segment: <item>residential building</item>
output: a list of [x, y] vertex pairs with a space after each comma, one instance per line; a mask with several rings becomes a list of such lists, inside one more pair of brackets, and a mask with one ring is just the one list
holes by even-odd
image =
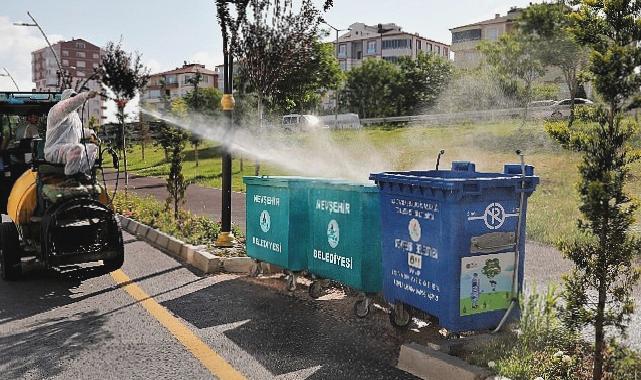
[[518, 18], [523, 10], [522, 8], [512, 7], [504, 17], [497, 13], [493, 19], [491, 19], [450, 29], [452, 36], [452, 40], [451, 49], [454, 54], [454, 63], [456, 67], [463, 68], [473, 68], [479, 66], [481, 59], [481, 54], [478, 49], [479, 44], [483, 41], [496, 41], [502, 34], [511, 32], [515, 25]]
[[341, 68], [346, 71], [361, 64], [364, 59], [371, 58], [380, 58], [394, 62], [404, 55], [414, 58], [421, 52], [437, 54], [449, 59], [450, 51], [450, 46], [424, 37], [416, 33], [403, 32], [401, 27], [393, 23], [373, 25], [367, 25], [363, 23], [355, 23], [350, 26], [349, 31], [338, 37], [338, 44], [334, 42], [336, 52]]
[[[101, 48], [83, 39], [73, 39], [69, 41], [59, 41], [52, 46], [60, 62], [64, 75], [70, 82], [72, 88], [79, 86], [92, 76], [94, 69], [99, 67], [103, 52]], [[36, 85], [36, 91], [59, 91], [61, 74], [50, 48], [46, 47], [32, 52], [32, 80]], [[98, 121], [102, 121], [105, 108], [101, 97], [94, 97], [85, 104], [82, 118], [87, 121], [93, 115]], [[95, 91], [100, 89], [98, 82], [90, 79], [84, 86]]]
[[204, 65], [198, 64], [189, 64], [185, 62], [183, 67], [159, 73], [151, 74], [148, 82], [142, 93], [141, 101], [147, 106], [154, 109], [159, 110], [164, 108], [164, 98], [171, 100], [186, 95], [188, 92], [193, 91], [194, 85], [189, 81], [198, 73], [201, 75], [200, 88], [219, 88], [219, 76], [217, 71], [208, 69]]

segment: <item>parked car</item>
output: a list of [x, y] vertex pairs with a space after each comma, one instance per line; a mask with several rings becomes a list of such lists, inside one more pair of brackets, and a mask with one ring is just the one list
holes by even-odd
[[282, 119], [282, 125], [285, 130], [290, 131], [310, 130], [322, 127], [320, 121], [317, 117], [312, 115], [307, 115], [292, 114], [288, 115], [284, 115]]
[[[564, 118], [569, 117], [570, 111], [571, 99], [564, 99], [555, 103], [552, 107], [552, 112], [551, 116], [554, 118]], [[595, 104], [591, 100], [583, 98], [574, 98], [575, 105], [588, 105]]]

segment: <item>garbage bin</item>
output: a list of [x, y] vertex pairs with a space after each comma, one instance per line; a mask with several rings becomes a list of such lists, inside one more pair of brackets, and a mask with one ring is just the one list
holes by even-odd
[[309, 245], [308, 239], [309, 235], [308, 188], [311, 179], [300, 177], [260, 177], [248, 176], [243, 178], [244, 182], [247, 186], [246, 201], [246, 243], [247, 255], [255, 259], [258, 263], [256, 270], [260, 272], [260, 263], [264, 262], [276, 265], [283, 268], [288, 274], [288, 288], [294, 291], [296, 282], [294, 273], [307, 269], [307, 262], [306, 249]]
[[[367, 294], [380, 292], [382, 287], [382, 277], [380, 235], [379, 189], [373, 184], [367, 184], [327, 180], [314, 182], [309, 194], [309, 202], [311, 234], [310, 239], [311, 245], [307, 253], [308, 259], [308, 271], [316, 277], [336, 281]], [[362, 318], [368, 314], [371, 300], [366, 296], [355, 305], [355, 313]], [[315, 298], [322, 294], [322, 281], [313, 281], [310, 287], [310, 295]]]
[[[440, 325], [452, 332], [490, 329], [498, 325], [513, 299], [513, 287], [522, 288], [527, 200], [539, 182], [532, 166], [525, 166], [525, 176], [521, 175], [522, 165], [504, 165], [504, 173], [488, 173], [476, 172], [474, 163], [454, 161], [451, 170], [396, 172], [374, 174], [370, 176], [380, 188], [383, 261], [383, 293], [386, 300], [393, 305], [390, 317], [393, 324], [405, 327], [411, 320], [410, 310], [417, 310], [437, 318]], [[510, 315], [518, 317], [518, 309]]]

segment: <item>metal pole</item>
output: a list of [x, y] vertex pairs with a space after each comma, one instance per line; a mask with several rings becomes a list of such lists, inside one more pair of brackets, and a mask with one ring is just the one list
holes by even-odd
[[18, 85], [10, 73], [5, 66], [3, 69], [4, 70], [6, 74], [5, 75], [1, 75], [0, 73], [0, 76], [8, 76], [11, 80], [15, 86], [18, 92], [20, 89]]
[[31, 15], [29, 11], [27, 11], [28, 16], [30, 17], [34, 24], [39, 30], [43, 36], [49, 48], [53, 55], [59, 70], [60, 70], [63, 74], [64, 72], [62, 68], [58, 57], [55, 51], [49, 41], [47, 36], [43, 30], [32, 15]]
[[[231, 204], [232, 158], [228, 147], [224, 147], [222, 159], [222, 190], [221, 221], [221, 231], [217, 238], [216, 245], [219, 247], [233, 247], [235, 243], [235, 238], [231, 230]], [[224, 94], [221, 103], [225, 118], [225, 122], [228, 133], [233, 127], [233, 111], [235, 102], [233, 96], [233, 56], [226, 45], [224, 48], [224, 68], [223, 72], [224, 82]]]
[[[335, 119], [334, 128], [337, 129], [338, 127], [338, 117], [339, 97], [339, 92], [338, 87], [335, 91]], [[336, 36], [336, 43], [337, 59], [340, 63], [339, 56], [339, 30], [335, 28]], [[347, 56], [345, 59], [347, 60]], [[346, 65], [347, 67], [347, 63], [346, 61]]]

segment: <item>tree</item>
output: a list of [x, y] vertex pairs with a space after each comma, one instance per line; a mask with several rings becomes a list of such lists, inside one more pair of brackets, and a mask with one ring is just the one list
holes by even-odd
[[[189, 135], [185, 130], [178, 126], [171, 125], [167, 122], [161, 130], [163, 137], [162, 141], [167, 145], [170, 156], [170, 171], [167, 180], [167, 190], [169, 194], [167, 201], [167, 208], [173, 205], [174, 218], [178, 220], [180, 206], [183, 202], [186, 189], [190, 183], [186, 181], [182, 172], [183, 167], [185, 143], [188, 141]], [[171, 102], [171, 114], [178, 119], [186, 117], [188, 108], [187, 104], [181, 97]]]
[[356, 67], [348, 72], [346, 82], [341, 97], [343, 104], [350, 109], [358, 113], [361, 118], [370, 118], [391, 116], [395, 114], [396, 110], [395, 97], [401, 73], [399, 67], [382, 59], [371, 58], [365, 59], [360, 67]]
[[416, 58], [406, 57], [399, 58], [400, 75], [396, 99], [397, 105], [397, 115], [402, 115], [413, 114], [422, 109], [434, 106], [440, 95], [446, 88], [453, 75], [453, 68], [451, 63], [447, 60], [435, 54], [426, 54], [420, 51]]
[[[202, 75], [199, 73], [187, 80], [195, 87], [183, 97], [189, 110], [203, 116], [217, 117], [221, 115], [220, 104], [222, 94], [218, 89], [212, 88], [200, 88], [199, 85], [202, 79]], [[194, 148], [195, 162], [196, 166], [199, 166], [198, 149], [203, 140], [202, 136], [194, 132], [190, 132], [190, 142]]]
[[641, 76], [636, 68], [641, 66], [641, 51], [635, 43], [641, 38], [641, 4], [633, 0], [612, 1], [606, 2], [583, 0], [572, 14], [573, 32], [577, 41], [591, 49], [588, 68], [595, 88], [606, 105], [588, 109], [578, 109], [576, 122], [571, 125], [560, 122], [547, 124], [548, 132], [565, 147], [583, 153], [579, 170], [581, 177], [578, 187], [582, 217], [578, 226], [586, 237], [578, 241], [564, 243], [561, 248], [566, 256], [574, 262], [575, 268], [565, 279], [563, 295], [565, 304], [561, 310], [566, 324], [575, 330], [588, 325], [594, 327], [594, 355], [593, 380], [601, 380], [604, 370], [604, 353], [607, 326], [617, 327], [623, 332], [634, 308], [631, 292], [640, 277], [639, 269], [633, 266], [633, 258], [641, 254], [641, 241], [630, 233], [630, 227], [634, 222], [634, 213], [639, 207], [624, 190], [629, 179], [630, 165], [641, 158], [631, 145], [631, 140], [638, 132], [638, 125], [630, 118], [623, 115], [626, 108], [633, 103], [641, 85]]
[[571, 101], [570, 110], [570, 123], [574, 121], [575, 101], [582, 79], [580, 74], [587, 65], [588, 59], [587, 50], [577, 42], [571, 30], [572, 24], [571, 14], [572, 8], [566, 5], [564, 0], [556, 3], [548, 3], [532, 4], [523, 11], [518, 24], [519, 30], [533, 39], [533, 43], [538, 46], [536, 50], [540, 57], [541, 61], [551, 66], [558, 67], [562, 73], [569, 92]]
[[145, 161], [145, 149], [148, 144], [152, 141], [150, 132], [150, 128], [148, 120], [144, 116], [141, 110], [139, 113], [139, 123], [140, 129], [139, 134], [141, 146], [141, 157], [144, 163]]
[[128, 174], [125, 136], [126, 116], [124, 111], [127, 103], [137, 95], [147, 83], [149, 78], [149, 71], [141, 62], [141, 56], [138, 52], [134, 54], [125, 52], [121, 47], [121, 42], [117, 43], [109, 42], [105, 48], [103, 57], [99, 68], [96, 72], [99, 78], [99, 81], [113, 92], [118, 111], [117, 117], [122, 129], [121, 135], [123, 139], [122, 145], [122, 149], [125, 179], [125, 193], [127, 192], [128, 182]]
[[523, 121], [527, 120], [528, 105], [532, 98], [532, 89], [534, 81], [540, 77], [545, 73], [544, 65], [537, 53], [537, 46], [534, 39], [530, 36], [521, 33], [517, 30], [516, 32], [503, 34], [496, 42], [486, 42], [479, 45], [479, 49], [483, 52], [484, 56], [487, 61], [504, 81], [504, 83], [511, 85], [518, 95], [519, 85], [522, 87], [519, 95], [521, 103], [525, 110]]
[[272, 109], [282, 114], [299, 113], [316, 108], [320, 103], [323, 96], [330, 90], [337, 91], [344, 79], [344, 75], [335, 56], [335, 51], [332, 44], [324, 43], [317, 38], [313, 43], [310, 59], [290, 74], [288, 78], [279, 82], [270, 102]]
[[264, 110], [263, 106], [266, 99], [270, 99], [278, 94], [284, 85], [283, 81], [303, 71], [313, 58], [313, 48], [319, 32], [320, 12], [315, 6], [312, 0], [301, 0], [299, 9], [295, 10], [291, 0], [273, 2], [269, 0], [249, 0], [249, 12], [240, 27], [241, 34], [235, 51], [240, 63], [243, 77], [251, 89], [258, 95], [258, 106], [259, 126], [262, 126]]

